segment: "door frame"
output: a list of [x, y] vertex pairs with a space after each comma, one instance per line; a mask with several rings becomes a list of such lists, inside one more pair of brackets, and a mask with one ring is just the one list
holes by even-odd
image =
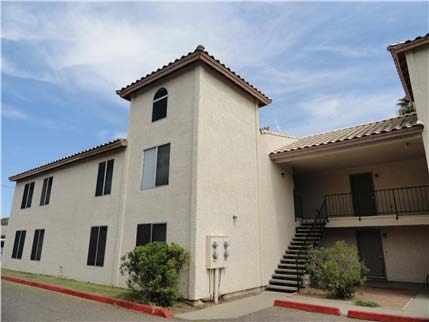
[[359, 216], [359, 218], [362, 214], [357, 213], [356, 210], [354, 201], [353, 190], [352, 178], [353, 176], [366, 175], [370, 175], [371, 181], [371, 188], [374, 194], [373, 197], [374, 214], [370, 215], [366, 214], [363, 215], [368, 216], [376, 216], [378, 215], [377, 206], [377, 202], [376, 197], [374, 191], [375, 191], [374, 180], [374, 176], [372, 171], [367, 171], [369, 172], [351, 173], [349, 174], [350, 194], [351, 192], [352, 200], [352, 205], [354, 213], [354, 216]]
[[387, 281], [387, 276], [385, 260], [383, 242], [383, 238], [382, 234], [381, 229], [377, 228], [361, 228], [363, 229], [358, 229], [355, 231], [356, 243], [358, 251], [359, 259], [361, 262], [363, 259], [361, 255], [361, 249], [359, 241], [359, 233], [363, 231], [373, 230], [378, 232], [379, 241], [381, 249], [382, 255], [382, 263], [383, 277], [366, 276], [368, 280], [374, 280]]

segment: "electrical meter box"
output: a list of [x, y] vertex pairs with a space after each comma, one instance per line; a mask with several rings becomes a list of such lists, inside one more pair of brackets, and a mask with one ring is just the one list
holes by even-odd
[[229, 238], [226, 236], [207, 236], [206, 247], [207, 264], [207, 268], [210, 269], [222, 268], [227, 266], [229, 260], [230, 252]]

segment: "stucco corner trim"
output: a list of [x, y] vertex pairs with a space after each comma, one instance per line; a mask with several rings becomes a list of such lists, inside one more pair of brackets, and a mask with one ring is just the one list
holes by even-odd
[[154, 315], [166, 318], [170, 318], [173, 316], [171, 312], [166, 309], [128, 301], [95, 294], [85, 292], [42, 283], [16, 278], [15, 277], [1, 276], [1, 279], [12, 282], [40, 288], [69, 295], [83, 298], [107, 304], [117, 305], [117, 306], [148, 314]]

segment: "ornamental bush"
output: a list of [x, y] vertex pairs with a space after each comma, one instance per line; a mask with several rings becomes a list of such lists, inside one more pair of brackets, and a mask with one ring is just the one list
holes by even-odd
[[122, 275], [128, 275], [127, 284], [129, 288], [133, 291], [135, 298], [145, 303], [151, 303], [162, 306], [169, 306], [180, 298], [180, 294], [177, 287], [180, 277], [180, 273], [183, 268], [189, 261], [189, 253], [184, 250], [181, 246], [173, 243], [169, 245], [163, 242], [155, 242], [136, 247], [121, 258], [121, 262], [120, 271]]
[[355, 292], [355, 287], [363, 285], [366, 280], [365, 275], [368, 271], [364, 262], [359, 261], [358, 252], [356, 247], [348, 245], [343, 241], [337, 241], [334, 247], [327, 248], [323, 247], [319, 248], [311, 248], [309, 251], [309, 259], [306, 265], [306, 269], [310, 276], [310, 283], [312, 287], [326, 291], [331, 295], [345, 299], [353, 297]]

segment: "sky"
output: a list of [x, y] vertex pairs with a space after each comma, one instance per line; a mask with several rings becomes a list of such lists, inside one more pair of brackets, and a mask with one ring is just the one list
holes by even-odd
[[95, 2], [84, 3], [58, 2], [35, 3], [31, 2], [1, 2], [1, 84], [2, 202], [1, 217], [9, 217], [15, 184], [6, 179], [12, 175], [81, 150], [121, 137], [126, 137], [129, 108], [129, 102], [118, 97], [114, 91], [192, 50], [201, 43], [209, 52], [273, 99], [273, 103], [260, 109], [260, 127], [269, 126], [273, 130], [301, 136], [394, 116], [397, 112], [396, 101], [404, 95], [392, 58], [386, 48], [390, 44], [428, 33], [428, 2], [396, 2], [300, 3], [296, 2], [174, 3], [139, 2], [135, 3]]

